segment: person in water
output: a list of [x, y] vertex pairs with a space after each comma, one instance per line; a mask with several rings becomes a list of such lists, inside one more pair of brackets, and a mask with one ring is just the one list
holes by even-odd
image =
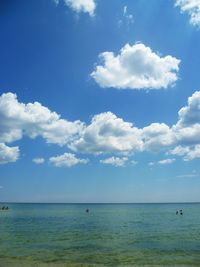
[[178, 215], [178, 211], [176, 211], [176, 215]]
[[180, 215], [183, 215], [183, 211], [181, 209], [180, 211]]
[[86, 209], [86, 213], [89, 213], [89, 209]]

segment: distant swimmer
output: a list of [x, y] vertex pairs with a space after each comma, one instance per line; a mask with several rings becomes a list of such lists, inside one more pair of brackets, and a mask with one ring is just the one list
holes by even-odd
[[86, 209], [86, 213], [89, 213], [89, 209]]
[[181, 209], [180, 211], [180, 215], [183, 215], [183, 211]]
[[178, 215], [178, 211], [176, 211], [176, 215]]

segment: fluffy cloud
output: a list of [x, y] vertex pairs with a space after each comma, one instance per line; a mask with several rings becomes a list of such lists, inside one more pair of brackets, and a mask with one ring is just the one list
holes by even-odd
[[125, 164], [128, 160], [128, 158], [126, 157], [118, 158], [120, 157], [111, 157], [106, 159], [100, 160], [100, 163], [112, 165], [116, 167], [121, 167], [125, 165]]
[[161, 149], [169, 146], [173, 144], [175, 140], [174, 141], [175, 137], [172, 131], [169, 126], [163, 123], [153, 123], [148, 126], [143, 128], [142, 133], [142, 138], [144, 142], [144, 149], [150, 151], [157, 151]]
[[169, 153], [173, 155], [175, 155], [182, 156], [184, 160], [184, 161], [188, 161], [198, 158], [200, 158], [200, 144], [196, 144], [198, 145], [188, 146], [178, 146], [171, 150], [170, 151]]
[[137, 128], [133, 127], [132, 123], [126, 122], [119, 118], [114, 114], [110, 112], [107, 112], [96, 115], [92, 118], [91, 124], [84, 129], [81, 134], [80, 138], [71, 143], [69, 146], [71, 149], [77, 152], [90, 153], [98, 154], [107, 153], [124, 153], [124, 154], [135, 151], [142, 151], [143, 143], [141, 139], [141, 130]]
[[80, 12], [89, 13], [90, 16], [94, 16], [94, 14], [96, 6], [95, 0], [64, 0], [65, 4], [74, 10], [74, 11], [79, 13]]
[[76, 157], [74, 154], [70, 153], [64, 153], [63, 155], [52, 157], [49, 159], [49, 162], [53, 165], [57, 167], [71, 167], [78, 164], [84, 164], [88, 163], [89, 160], [87, 159], [82, 159], [76, 158]]
[[[130, 122], [127, 122], [110, 112], [101, 113], [94, 116], [88, 125], [79, 121], [71, 122], [65, 119], [61, 119], [57, 113], [51, 111], [37, 102], [25, 104], [18, 101], [16, 95], [9, 93], [0, 96], [0, 133], [1, 153], [0, 160], [2, 164], [4, 163], [16, 161], [19, 156], [19, 147], [8, 147], [7, 144], [20, 139], [25, 135], [33, 138], [40, 136], [44, 138], [47, 143], [54, 143], [58, 145], [66, 145], [68, 148], [77, 153], [102, 154], [110, 154], [112, 162], [120, 155], [126, 157], [134, 153], [146, 151], [150, 152], [154, 151], [157, 152], [164, 151], [171, 155], [181, 156], [185, 160], [191, 160], [200, 157], [200, 91], [196, 91], [188, 100], [188, 104], [179, 110], [177, 122], [171, 127], [164, 123], [153, 123], [143, 128], [138, 128]], [[60, 161], [73, 162], [85, 163], [85, 160], [77, 159], [73, 154], [65, 153], [64, 155], [56, 157], [52, 157], [50, 161], [55, 162]], [[42, 163], [40, 159], [34, 159], [34, 163]]]
[[43, 164], [45, 162], [44, 158], [34, 158], [32, 161], [36, 164]]
[[17, 147], [11, 147], [7, 146], [3, 143], [0, 143], [0, 164], [4, 164], [17, 161], [17, 160], [19, 157], [19, 148]]
[[16, 95], [12, 93], [5, 93], [0, 96], [0, 142], [4, 142], [9, 143], [21, 139], [24, 134], [32, 138], [39, 136], [41, 136], [45, 139], [47, 143], [54, 143], [60, 145], [64, 145], [71, 141], [83, 128], [85, 126], [79, 121], [71, 122], [60, 118], [60, 116], [55, 112], [51, 112], [48, 108], [43, 106], [39, 102], [30, 103], [26, 104], [18, 102]]
[[126, 122], [111, 112], [103, 113], [96, 115], [92, 118], [91, 124], [84, 128], [80, 135], [80, 137], [71, 142], [69, 146], [73, 151], [84, 153], [103, 154], [107, 153], [124, 154], [128, 155], [132, 153], [146, 151], [152, 152], [153, 151], [157, 152], [162, 151], [170, 150], [170, 154], [183, 156], [185, 160], [190, 160], [199, 157], [198, 155], [200, 140], [200, 92], [198, 91], [188, 98], [188, 105], [180, 109], [177, 122], [171, 127], [164, 123], [153, 123], [141, 129], [134, 126], [132, 123]]
[[179, 118], [177, 124], [172, 127], [173, 132], [176, 137], [177, 141], [180, 145], [194, 145], [200, 143], [200, 91], [196, 91], [192, 96], [188, 98], [188, 105], [180, 109], [179, 114], [178, 112]]
[[180, 7], [181, 11], [181, 12], [185, 12], [189, 14], [190, 18], [190, 23], [195, 26], [200, 26], [200, 0], [176, 0], [175, 5], [176, 6]]
[[100, 86], [105, 88], [110, 87], [121, 89], [155, 89], [166, 88], [173, 85], [176, 81], [178, 79], [177, 74], [179, 67], [180, 60], [176, 58], [169, 55], [164, 57], [162, 57], [158, 54], [154, 52], [148, 47], [141, 43], [137, 43], [139, 44], [131, 45], [127, 44], [121, 49], [119, 54], [115, 56], [113, 52], [104, 52], [100, 54], [100, 57], [103, 61], [103, 65], [98, 65], [91, 75]]

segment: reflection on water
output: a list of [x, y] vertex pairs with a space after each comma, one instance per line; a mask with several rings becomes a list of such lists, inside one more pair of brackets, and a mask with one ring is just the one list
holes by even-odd
[[[200, 266], [200, 204], [9, 204], [10, 210], [6, 211], [0, 211], [0, 266], [10, 266], [5, 263], [7, 262], [19, 264], [19, 266], [39, 266], [34, 264], [38, 263], [47, 266], [75, 266], [99, 265], [122, 266], [128, 265], [133, 266]], [[183, 209], [183, 215], [176, 215], [176, 210]], [[89, 209], [88, 214], [85, 209]]]

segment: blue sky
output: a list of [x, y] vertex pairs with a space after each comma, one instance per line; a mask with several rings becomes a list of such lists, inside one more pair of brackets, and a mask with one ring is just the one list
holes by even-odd
[[200, 175], [199, 163], [200, 157], [200, 78], [199, 74], [200, 42], [200, 8], [197, 0], [159, 0], [146, 1], [112, 0], [108, 1], [98, 0], [75, 0], [13, 1], [1, 1], [0, 14], [0, 191], [0, 201], [27, 202], [176, 202], [199, 201]]

